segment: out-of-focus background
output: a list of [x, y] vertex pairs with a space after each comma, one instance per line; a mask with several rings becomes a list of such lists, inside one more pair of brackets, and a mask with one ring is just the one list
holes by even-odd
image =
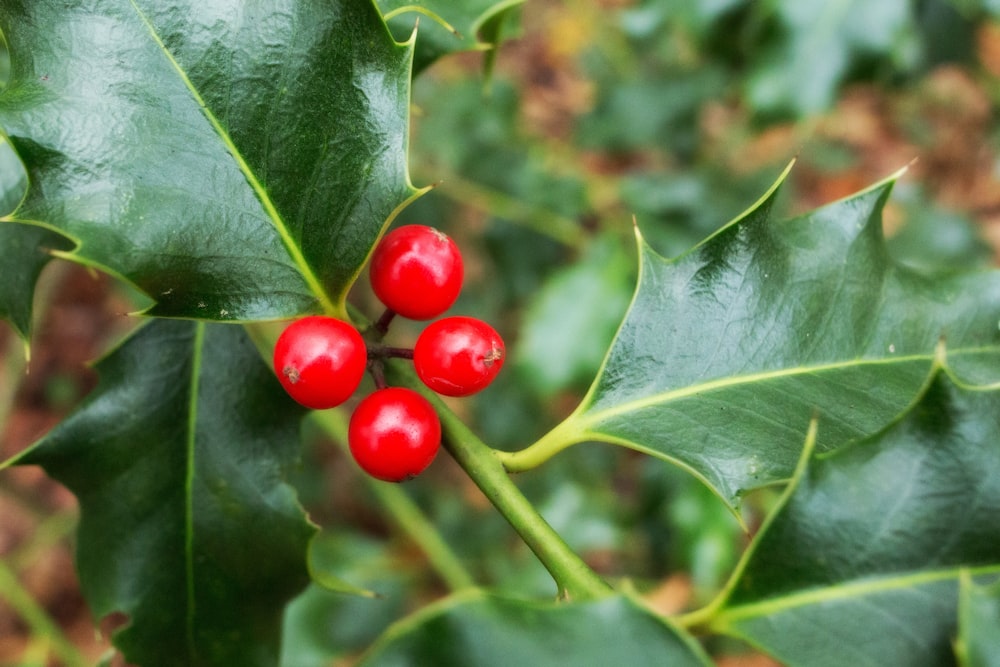
[[[898, 260], [932, 272], [995, 265], [1000, 244], [1000, 125], [1000, 4], [994, 0], [722, 0], [529, 1], [486, 77], [481, 53], [448, 57], [422, 72], [414, 85], [411, 172], [413, 183], [439, 185], [403, 213], [399, 221], [437, 225], [455, 237], [468, 259], [468, 282], [454, 312], [484, 317], [509, 340], [510, 362], [496, 384], [479, 396], [453, 404], [492, 446], [515, 450], [529, 444], [576, 405], [593, 377], [631, 297], [635, 276], [633, 217], [652, 246], [668, 257], [681, 253], [755, 202], [792, 158], [797, 161], [782, 194], [782, 212], [789, 217], [857, 191], [906, 167], [884, 215], [890, 250]], [[719, 590], [746, 541], [735, 520], [703, 487], [663, 462], [607, 447], [584, 444], [518, 480], [553, 525], [605, 576], [630, 576], [665, 613], [702, 604]], [[289, 667], [345, 663], [406, 611], [444, 593], [418, 552], [381, 513], [353, 465], [307, 423], [303, 470], [295, 482], [314, 519], [324, 527], [322, 557], [339, 576], [383, 593], [378, 602], [309, 590], [289, 609], [285, 663]], [[76, 512], [73, 496], [32, 467], [0, 471], [0, 665], [93, 664], [108, 648], [106, 633], [96, 632], [73, 573], [72, 546]], [[0, 460], [19, 452], [67, 414], [96, 383], [88, 364], [135, 325], [129, 293], [108, 278], [56, 261], [42, 274], [30, 364], [18, 337], [0, 325]], [[427, 474], [405, 487], [482, 583], [541, 597], [552, 593], [549, 577], [456, 467], [442, 456]], [[771, 664], [735, 644], [711, 644], [721, 664]], [[361, 285], [353, 296], [359, 307], [378, 314]], [[417, 332], [403, 327], [393, 333], [403, 344]], [[425, 17], [420, 30], [437, 30]]]

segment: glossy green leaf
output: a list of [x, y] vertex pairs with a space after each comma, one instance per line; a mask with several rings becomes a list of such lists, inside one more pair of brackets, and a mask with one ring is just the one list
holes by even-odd
[[1000, 392], [958, 387], [944, 372], [937, 372], [917, 404], [884, 432], [825, 456], [805, 457], [780, 509], [767, 522], [748, 551], [725, 600], [710, 624], [713, 629], [745, 638], [789, 666], [822, 667], [826, 665], [937, 667], [954, 663], [952, 641], [956, 634], [959, 579], [967, 572], [992, 580], [1000, 571], [1000, 439]]
[[3, 258], [3, 279], [0, 283], [0, 319], [9, 321], [19, 335], [27, 340], [31, 328], [34, 287], [42, 270], [51, 258], [50, 250], [68, 250], [71, 246], [65, 238], [49, 230], [39, 227], [13, 223], [3, 217], [14, 210], [23, 198], [27, 185], [27, 176], [22, 164], [6, 139], [0, 136], [0, 252]]
[[777, 186], [750, 210], [684, 255], [666, 261], [640, 240], [640, 279], [633, 301], [594, 384], [576, 411], [534, 446], [505, 460], [511, 470], [529, 466], [573, 443], [595, 440], [626, 446], [671, 461], [693, 472], [735, 508], [744, 491], [790, 477], [810, 418], [818, 413], [824, 425], [818, 446], [823, 451], [877, 431], [913, 401], [930, 368], [939, 338], [947, 337], [952, 363], [972, 382], [1000, 378], [996, 354], [1000, 340], [1000, 272], [979, 272], [929, 278], [892, 262], [884, 245], [880, 213], [894, 183], [891, 179], [858, 194], [790, 221], [776, 222], [770, 219]]
[[415, 46], [415, 58], [414, 69], [419, 72], [443, 56], [463, 51], [485, 51], [496, 48], [504, 36], [499, 26], [508, 20], [525, 0], [377, 0], [398, 40], [405, 40], [416, 29], [418, 35]]
[[6, 216], [14, 211], [24, 197], [27, 190], [28, 182], [26, 170], [6, 137], [0, 136], [0, 216]]
[[3, 278], [0, 282], [0, 320], [7, 320], [21, 337], [27, 340], [31, 331], [34, 287], [41, 272], [52, 257], [50, 251], [67, 249], [72, 246], [65, 238], [45, 228], [0, 220], [0, 247], [3, 258]]
[[250, 340], [240, 327], [160, 319], [147, 324], [97, 366], [101, 382], [83, 406], [15, 462], [38, 465], [77, 495], [81, 508], [76, 559], [81, 586], [96, 618], [115, 612], [125, 614], [130, 622], [113, 637], [129, 662], [149, 667], [183, 665], [273, 665], [277, 661], [283, 606], [309, 583], [305, 552], [314, 530], [283, 477], [298, 458], [298, 432], [303, 410], [286, 396]]
[[963, 667], [1000, 667], [1000, 582], [979, 586], [967, 574], [960, 579], [959, 618], [959, 634], [956, 644], [956, 652]]
[[223, 320], [279, 318], [321, 309], [343, 315], [343, 299], [383, 226], [415, 192], [409, 182], [406, 163], [411, 46], [394, 42], [371, 0], [287, 0], [249, 5], [241, 0], [101, 0], [87, 4], [46, 0], [3, 0], [0, 4], [0, 26], [10, 50], [10, 84], [0, 92], [0, 122], [27, 167], [31, 185], [13, 219], [48, 224], [78, 243], [70, 258], [128, 279], [156, 300], [152, 314]]
[[363, 658], [361, 664], [382, 667], [410, 665], [433, 665], [437, 667], [535, 665], [567, 664], [582, 667], [615, 665], [644, 666], [706, 666], [711, 664], [693, 639], [629, 598], [616, 596], [589, 603], [537, 603], [498, 597], [475, 591], [456, 595], [393, 626]]

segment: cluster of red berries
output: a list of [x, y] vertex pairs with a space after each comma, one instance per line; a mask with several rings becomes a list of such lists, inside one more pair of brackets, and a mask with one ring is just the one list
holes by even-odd
[[[376, 390], [357, 404], [349, 424], [348, 438], [351, 454], [362, 469], [380, 480], [398, 482], [419, 474], [433, 461], [441, 444], [441, 425], [434, 408], [422, 395], [405, 387], [386, 387], [381, 370], [386, 356], [412, 358], [416, 374], [433, 392], [448, 396], [466, 396], [480, 391], [492, 382], [504, 363], [504, 343], [494, 328], [477, 318], [452, 316], [432, 322], [421, 332], [412, 350], [366, 343], [360, 332], [347, 322], [327, 316], [307, 316], [292, 323], [283, 331], [275, 346], [273, 362], [278, 379], [292, 398], [308, 408], [325, 409], [340, 405], [354, 394], [368, 368], [375, 379]], [[370, 262], [369, 276], [374, 293], [385, 306], [387, 311], [374, 327], [380, 339], [395, 314], [414, 320], [431, 320], [452, 307], [461, 289], [464, 271], [461, 253], [452, 239], [434, 228], [411, 224], [388, 233], [376, 247]]]

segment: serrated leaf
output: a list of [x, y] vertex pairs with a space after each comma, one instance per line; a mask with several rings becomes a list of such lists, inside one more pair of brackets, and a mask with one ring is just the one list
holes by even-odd
[[483, 51], [495, 48], [502, 39], [502, 32], [498, 34], [499, 25], [508, 19], [525, 0], [377, 0], [384, 14], [390, 17], [389, 24], [397, 38], [403, 41], [417, 27], [418, 35], [415, 48], [414, 70], [420, 72], [438, 59], [447, 55], [464, 51]]
[[27, 174], [24, 167], [6, 136], [0, 135], [0, 216], [5, 217], [16, 209], [26, 193], [28, 183]]
[[344, 316], [344, 297], [383, 226], [415, 192], [408, 179], [406, 162], [411, 46], [394, 43], [371, 0], [284, 0], [250, 6], [239, 0], [102, 0], [92, 3], [5, 0], [0, 3], [0, 22], [11, 56], [10, 84], [0, 93], [0, 122], [28, 168], [31, 185], [13, 219], [46, 223], [79, 244], [70, 257], [128, 279], [156, 300], [152, 314], [224, 320], [279, 318], [321, 309]]
[[409, 665], [433, 665], [437, 667], [535, 665], [571, 664], [578, 667], [615, 665], [644, 666], [706, 666], [711, 664], [694, 639], [627, 597], [617, 596], [586, 603], [539, 603], [509, 599], [474, 591], [456, 595], [391, 628], [363, 658], [361, 664], [382, 667]]
[[241, 327], [158, 319], [146, 325], [97, 366], [101, 381], [84, 405], [15, 462], [39, 465], [76, 495], [81, 505], [77, 558], [81, 587], [96, 617], [120, 611], [130, 620], [113, 638], [130, 663], [153, 667], [160, 665], [273, 665], [277, 661], [283, 605], [308, 584], [305, 550], [314, 531], [283, 476], [298, 459], [298, 429], [304, 411], [286, 396]]
[[956, 644], [956, 653], [962, 667], [997, 667], [1000, 663], [1000, 582], [979, 586], [973, 580], [966, 572], [960, 581], [959, 612], [959, 634]]
[[31, 331], [34, 288], [41, 272], [52, 258], [50, 251], [70, 248], [71, 244], [63, 237], [45, 228], [0, 220], [0, 250], [3, 254], [3, 278], [0, 282], [0, 319], [9, 321], [17, 333], [27, 341]]
[[596, 380], [577, 410], [533, 447], [506, 460], [511, 470], [577, 442], [598, 440], [636, 449], [678, 464], [695, 473], [735, 509], [744, 491], [791, 476], [810, 417], [818, 413], [824, 425], [818, 445], [821, 452], [877, 431], [911, 403], [926, 379], [940, 337], [947, 337], [953, 365], [976, 382], [999, 377], [996, 353], [1000, 342], [1000, 273], [981, 272], [929, 278], [892, 262], [883, 243], [880, 214], [893, 185], [892, 178], [854, 196], [789, 221], [774, 222], [770, 215], [778, 185], [748, 212], [687, 253], [669, 261], [659, 256], [640, 238], [640, 277], [634, 299]]
[[26, 341], [30, 335], [34, 287], [43, 268], [51, 259], [50, 250], [68, 250], [71, 246], [67, 240], [54, 232], [40, 227], [18, 224], [8, 221], [5, 215], [15, 209], [23, 197], [27, 186], [27, 176], [22, 164], [4, 136], [0, 136], [0, 252], [3, 256], [3, 279], [0, 283], [0, 319], [9, 321], [17, 333]]
[[791, 667], [835, 665], [936, 667], [953, 663], [952, 640], [956, 633], [959, 580], [967, 572], [993, 578], [1000, 573], [1000, 445], [1000, 392], [962, 388], [939, 370], [916, 405], [886, 431], [831, 454], [805, 459], [778, 511], [767, 522], [751, 546], [722, 605], [710, 625], [716, 630], [745, 638]]

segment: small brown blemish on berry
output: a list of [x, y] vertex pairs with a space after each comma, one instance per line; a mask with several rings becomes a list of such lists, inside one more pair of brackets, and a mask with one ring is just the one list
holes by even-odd
[[491, 351], [491, 352], [484, 356], [482, 360], [485, 366], [489, 367], [494, 363], [502, 360], [504, 356], [504, 352], [503, 349], [494, 346]]
[[283, 368], [282, 374], [287, 378], [290, 383], [294, 384], [298, 382], [300, 378], [299, 371], [295, 367], [287, 366]]

